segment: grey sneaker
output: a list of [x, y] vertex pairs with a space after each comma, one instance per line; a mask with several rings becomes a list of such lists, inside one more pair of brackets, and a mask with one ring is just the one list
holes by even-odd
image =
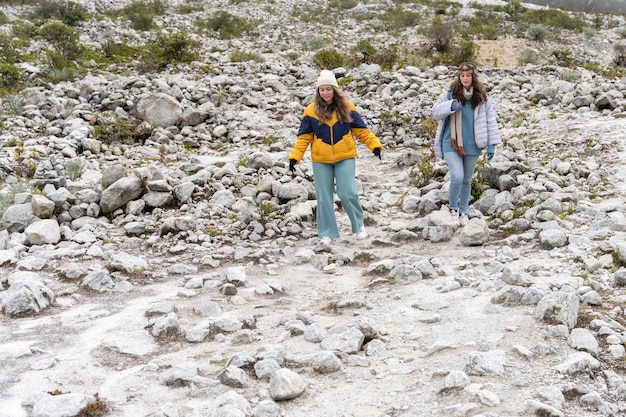
[[465, 226], [469, 221], [468, 215], [466, 213], [462, 213], [459, 218], [459, 222], [461, 226]]
[[363, 227], [356, 233], [355, 234], [355, 238], [359, 240], [362, 240], [366, 238], [367, 237], [367, 233], [364, 227]]

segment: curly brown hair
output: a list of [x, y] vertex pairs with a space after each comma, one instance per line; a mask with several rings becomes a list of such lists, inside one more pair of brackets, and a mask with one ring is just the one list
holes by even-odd
[[461, 103], [464, 104], [466, 100], [464, 96], [462, 83], [461, 83], [459, 74], [462, 72], [466, 72], [470, 71], [472, 76], [472, 82], [473, 94], [471, 100], [472, 108], [475, 108], [479, 105], [487, 101], [487, 92], [482, 82], [478, 79], [477, 68], [475, 64], [470, 62], [464, 62], [459, 66], [458, 73], [455, 79], [451, 82], [450, 87], [452, 97]]
[[319, 93], [319, 88], [316, 89], [316, 93], [314, 101], [314, 108], [320, 122], [326, 123], [331, 119], [333, 110], [337, 112], [337, 120], [341, 123], [352, 123], [351, 111], [348, 104], [349, 102], [345, 95], [340, 90], [333, 86], [332, 87], [334, 91], [333, 102], [328, 104], [322, 99]]

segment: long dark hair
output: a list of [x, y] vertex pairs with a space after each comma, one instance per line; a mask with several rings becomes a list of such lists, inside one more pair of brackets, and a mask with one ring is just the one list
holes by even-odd
[[351, 111], [346, 97], [340, 90], [333, 86], [334, 93], [333, 102], [328, 104], [322, 99], [319, 93], [319, 88], [316, 88], [316, 93], [314, 101], [314, 108], [320, 122], [326, 123], [331, 119], [333, 110], [337, 112], [337, 120], [341, 123], [352, 123]]
[[472, 108], [475, 108], [479, 105], [487, 101], [487, 92], [482, 82], [478, 79], [476, 65], [470, 62], [464, 62], [459, 66], [458, 73], [455, 79], [451, 82], [450, 87], [452, 98], [464, 104], [466, 100], [463, 91], [463, 86], [460, 80], [460, 73], [470, 71], [472, 75], [472, 82], [473, 94], [471, 100]]

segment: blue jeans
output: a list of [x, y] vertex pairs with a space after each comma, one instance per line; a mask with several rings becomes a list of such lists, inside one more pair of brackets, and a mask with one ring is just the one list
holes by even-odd
[[468, 209], [471, 192], [472, 179], [475, 168], [480, 155], [469, 155], [461, 156], [456, 152], [444, 152], [444, 158], [448, 167], [451, 176], [449, 191], [449, 205], [452, 210], [457, 210], [461, 213], [467, 213]]
[[325, 163], [312, 163], [317, 204], [317, 229], [319, 237], [339, 238], [339, 232], [334, 211], [334, 191], [336, 182], [336, 191], [344, 209], [350, 219], [353, 233], [358, 232], [363, 225], [363, 212], [357, 190], [357, 184], [355, 176], [355, 159], [351, 158], [333, 164]]

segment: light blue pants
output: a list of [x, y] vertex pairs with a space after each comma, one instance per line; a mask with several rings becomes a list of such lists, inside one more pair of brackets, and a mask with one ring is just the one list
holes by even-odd
[[317, 231], [319, 237], [339, 238], [339, 233], [334, 208], [334, 190], [336, 182], [336, 191], [342, 205], [350, 220], [353, 234], [358, 232], [363, 225], [363, 212], [357, 190], [357, 184], [355, 176], [355, 158], [350, 158], [333, 164], [323, 163], [312, 163], [317, 203]]
[[467, 213], [468, 209], [471, 192], [472, 179], [475, 168], [480, 155], [469, 155], [461, 156], [456, 152], [444, 152], [444, 158], [448, 167], [451, 179], [449, 190], [449, 205], [451, 209], [457, 210], [461, 213]]

